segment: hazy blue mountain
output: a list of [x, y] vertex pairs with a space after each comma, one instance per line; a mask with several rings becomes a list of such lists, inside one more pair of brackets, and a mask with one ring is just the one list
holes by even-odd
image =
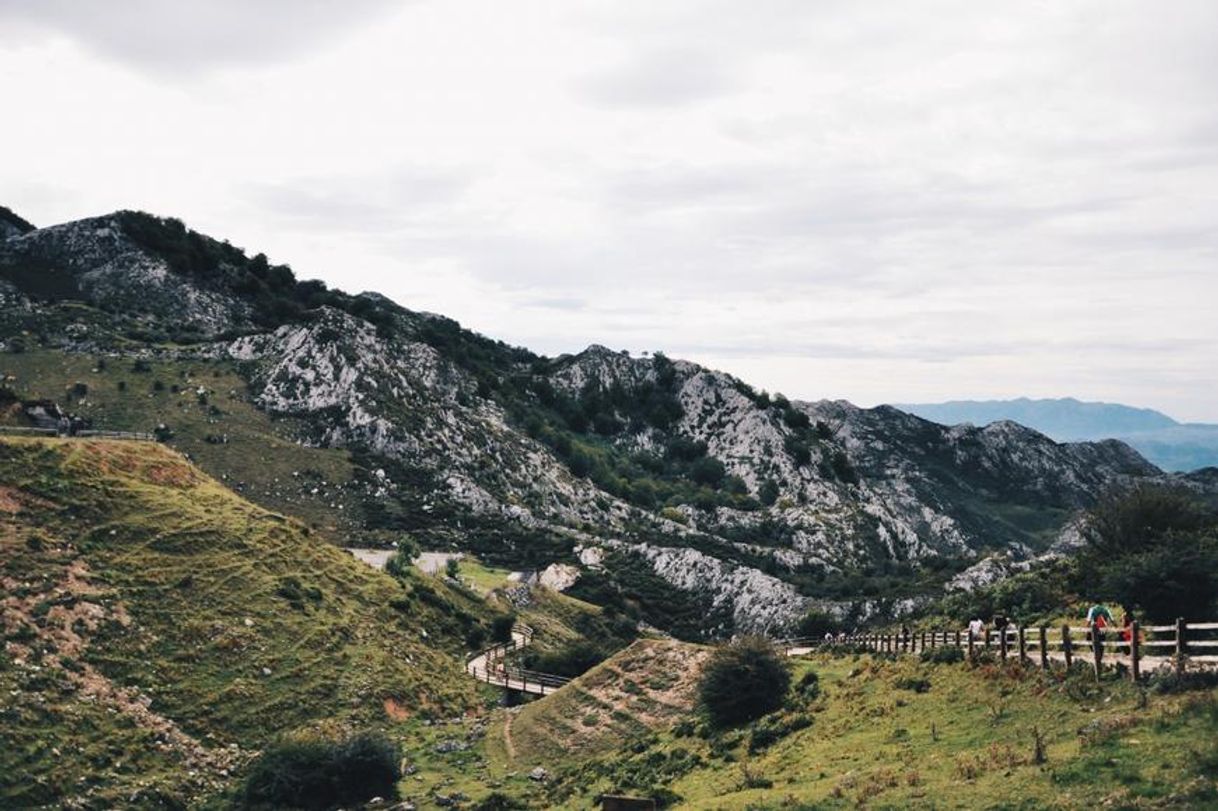
[[1218, 466], [1218, 425], [1181, 423], [1158, 411], [1118, 404], [1080, 401], [1074, 398], [1040, 399], [1019, 398], [1011, 400], [972, 401], [967, 400], [930, 404], [896, 404], [897, 408], [944, 425], [969, 424], [982, 426], [1001, 420], [1011, 420], [1035, 429], [1058, 441], [1088, 441], [1107, 438], [1120, 439], [1128, 443], [1154, 464], [1167, 471], [1188, 471], [1210, 466]]

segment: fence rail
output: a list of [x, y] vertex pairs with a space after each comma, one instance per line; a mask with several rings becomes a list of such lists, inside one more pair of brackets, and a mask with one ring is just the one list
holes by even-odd
[[535, 632], [529, 626], [517, 624], [512, 631], [512, 637], [509, 642], [499, 643], [466, 657], [466, 671], [478, 680], [505, 688], [544, 696], [558, 689], [571, 680], [565, 677], [525, 669], [507, 664], [507, 655], [530, 645]]
[[84, 429], [79, 430], [72, 434], [63, 434], [55, 428], [47, 428], [0, 425], [0, 435], [31, 436], [91, 438], [129, 440], [138, 441], [157, 441], [153, 433]]
[[1048, 669], [1051, 662], [1064, 662], [1068, 668], [1076, 661], [1090, 664], [1098, 677], [1105, 666], [1125, 666], [1133, 680], [1139, 679], [1145, 670], [1168, 667], [1180, 675], [1189, 669], [1218, 668], [1218, 622], [1189, 623], [1181, 619], [1171, 625], [1142, 626], [1135, 622], [1127, 628], [1083, 626], [1010, 626], [1004, 629], [988, 629], [978, 637], [969, 630], [936, 630], [890, 634], [870, 633], [818, 640], [805, 638], [779, 640], [778, 644], [789, 654], [805, 650], [844, 644], [892, 654], [917, 654], [945, 647], [965, 649], [970, 659], [983, 651], [997, 654], [1002, 660], [1015, 659]]
[[13, 426], [0, 426], [0, 434], [23, 436], [57, 436], [58, 432], [54, 429], [44, 428]]

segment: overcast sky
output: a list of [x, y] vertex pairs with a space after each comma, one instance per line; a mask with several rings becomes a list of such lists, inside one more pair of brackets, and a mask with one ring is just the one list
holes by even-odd
[[863, 405], [962, 398], [1076, 396], [1159, 408], [1180, 419], [1218, 421], [1218, 2], [1192, 2], [868, 2], [800, 0], [597, 2], [321, 0], [109, 0], [0, 0], [0, 201], [40, 226], [129, 207], [164, 214], [348, 291], [377, 290], [411, 308], [441, 312], [491, 336], [553, 355], [596, 343], [637, 352], [658, 349], [729, 371], [758, 386], [803, 399], [846, 398]]

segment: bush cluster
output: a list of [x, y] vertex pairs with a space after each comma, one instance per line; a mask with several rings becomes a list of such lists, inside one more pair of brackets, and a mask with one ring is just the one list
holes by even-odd
[[730, 644], [717, 648], [705, 666], [699, 686], [699, 698], [701, 705], [714, 725], [720, 727], [732, 726], [754, 720], [778, 709], [784, 704], [790, 687], [791, 677], [786, 661], [768, 640], [758, 637], [745, 637]]
[[401, 776], [399, 765], [400, 753], [396, 745], [377, 734], [365, 733], [340, 741], [311, 740], [286, 742], [271, 746], [254, 762], [244, 782], [242, 796], [247, 807], [322, 809], [365, 802], [375, 796], [396, 797], [396, 784]]

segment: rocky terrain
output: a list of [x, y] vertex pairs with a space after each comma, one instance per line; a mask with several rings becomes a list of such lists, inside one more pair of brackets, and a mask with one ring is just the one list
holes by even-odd
[[[558, 561], [596, 570], [586, 552], [597, 549], [643, 562], [655, 577], [730, 621], [714, 630], [778, 630], [815, 605], [842, 614], [863, 604], [853, 587], [890, 574], [933, 589], [961, 568], [993, 552], [1042, 553], [1054, 544], [1074, 513], [1112, 484], [1165, 475], [1122, 442], [1059, 443], [1016, 423], [945, 427], [889, 407], [862, 409], [843, 401], [799, 402], [757, 391], [730, 375], [660, 355], [636, 357], [595, 345], [576, 355], [547, 358], [471, 333], [449, 319], [409, 310], [375, 294], [348, 295], [315, 282], [297, 282], [291, 270], [190, 231], [178, 222], [129, 211], [35, 230], [9, 212], [0, 221], [0, 346], [10, 354], [49, 350], [62, 356], [190, 362], [201, 369], [235, 369], [244, 386], [231, 395], [258, 410], [300, 447], [344, 449], [364, 462], [363, 496], [328, 508], [349, 510], [344, 536], [364, 531], [413, 536], [424, 546], [467, 547], [505, 563], [537, 569]], [[123, 421], [124, 403], [146, 395], [121, 386], [107, 410], [113, 428]], [[38, 390], [38, 369], [8, 383], [13, 398]], [[279, 488], [249, 473], [248, 496]], [[209, 416], [219, 436], [225, 416]], [[871, 600], [869, 611], [894, 608]], [[640, 584], [619, 579], [627, 592]]]

